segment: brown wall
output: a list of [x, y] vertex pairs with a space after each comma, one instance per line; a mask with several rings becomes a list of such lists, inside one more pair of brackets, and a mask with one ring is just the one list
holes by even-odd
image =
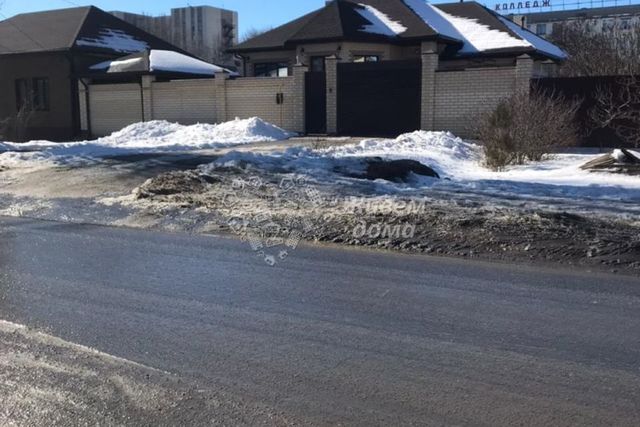
[[246, 55], [246, 76], [253, 76], [253, 65], [257, 63], [270, 62], [286, 62], [292, 67], [299, 59], [303, 64], [308, 65], [312, 56], [329, 56], [334, 55], [338, 56], [341, 62], [352, 62], [355, 55], [378, 55], [382, 61], [392, 60], [415, 59], [420, 59], [420, 49], [418, 45], [414, 46], [399, 46], [382, 43], [333, 42], [335, 43], [320, 43], [300, 45], [297, 49], [277, 51], [255, 52]]
[[[0, 110], [0, 118], [8, 118], [16, 115], [17, 111], [15, 88], [15, 79], [30, 78], [49, 78], [49, 111], [38, 111], [33, 113], [30, 119], [26, 136], [29, 139], [67, 140], [72, 138], [74, 133], [71, 79], [70, 81], [71, 67], [66, 55], [62, 53], [41, 53], [37, 54], [20, 54], [0, 56]], [[12, 137], [8, 134], [7, 139]]]

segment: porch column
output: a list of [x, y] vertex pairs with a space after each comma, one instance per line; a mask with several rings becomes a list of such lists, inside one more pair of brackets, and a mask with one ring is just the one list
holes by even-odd
[[439, 58], [437, 44], [436, 42], [423, 42], [421, 46], [422, 77], [421, 128], [424, 130], [435, 130], [435, 108], [436, 86], [436, 71], [439, 65]]
[[520, 56], [516, 60], [516, 68], [515, 91], [517, 92], [530, 93], [530, 83], [533, 76], [533, 72], [534, 62], [532, 58], [528, 55], [525, 54]]
[[333, 54], [332, 56], [326, 58], [325, 73], [326, 71], [326, 95], [327, 127], [327, 134], [335, 134], [338, 132], [337, 123], [337, 83], [338, 75], [337, 71], [339, 58]]
[[213, 121], [216, 123], [220, 123], [228, 121], [227, 112], [226, 85], [230, 74], [224, 72], [220, 72], [215, 74], [214, 82], [215, 88], [215, 100], [214, 98], [215, 111]]
[[293, 106], [293, 120], [295, 128], [290, 130], [303, 134], [306, 130], [306, 89], [305, 78], [308, 67], [300, 63], [293, 66], [294, 91]]
[[143, 76], [142, 75], [141, 86], [143, 109], [143, 121], [149, 121], [153, 120], [153, 103], [152, 84], [155, 80], [154, 76], [147, 75]]

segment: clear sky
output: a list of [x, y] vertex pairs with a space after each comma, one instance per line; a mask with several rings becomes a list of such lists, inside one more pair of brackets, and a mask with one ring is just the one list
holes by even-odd
[[87, 5], [91, 4], [108, 11], [119, 10], [137, 13], [146, 13], [152, 15], [164, 14], [174, 7], [209, 5], [238, 11], [240, 22], [240, 33], [243, 34], [248, 28], [255, 28], [260, 29], [277, 26], [323, 6], [326, 0], [178, 0], [148, 0], [144, 1], [132, 0], [0, 0], [0, 20], [4, 18], [2, 15], [9, 17], [19, 13]]

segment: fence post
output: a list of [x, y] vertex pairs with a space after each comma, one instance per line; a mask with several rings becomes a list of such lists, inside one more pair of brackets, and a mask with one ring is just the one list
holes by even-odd
[[294, 128], [290, 130], [303, 134], [306, 130], [306, 88], [305, 77], [308, 67], [300, 63], [293, 66], [294, 92], [293, 102]]
[[325, 68], [326, 76], [326, 91], [327, 133], [330, 134], [335, 134], [338, 132], [337, 125], [337, 93], [338, 89], [337, 85], [338, 81], [338, 72], [337, 72], [339, 57], [333, 55], [326, 58], [326, 64]]
[[152, 84], [155, 80], [155, 76], [144, 75], [141, 80], [143, 112], [143, 121], [150, 121], [154, 119], [153, 114], [153, 101]]
[[433, 42], [423, 42], [421, 46], [422, 77], [421, 110], [421, 128], [424, 130], [434, 130], [435, 126], [436, 76], [436, 72], [439, 65], [439, 57], [437, 43]]
[[225, 122], [228, 120], [227, 113], [226, 85], [229, 77], [229, 74], [225, 72], [215, 73], [214, 83], [215, 87], [215, 118], [214, 122], [219, 123]]
[[534, 61], [529, 55], [525, 54], [520, 56], [516, 60], [516, 68], [515, 89], [516, 93], [523, 92], [528, 94], [530, 90], [531, 80], [533, 76], [533, 71]]

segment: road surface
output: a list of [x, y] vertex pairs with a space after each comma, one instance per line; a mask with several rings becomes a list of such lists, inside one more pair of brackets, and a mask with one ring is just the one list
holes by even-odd
[[[479, 425], [640, 425], [640, 280], [621, 276], [313, 246], [300, 247], [283, 263], [270, 267], [254, 255], [246, 243], [230, 238], [153, 232], [0, 217], [0, 321], [0, 370], [0, 400], [4, 402], [3, 420], [26, 424], [39, 412], [23, 400], [19, 409], [7, 404], [18, 389], [36, 405], [52, 401], [28, 390], [47, 390], [56, 397], [57, 420], [89, 419], [94, 404], [105, 419], [124, 424], [143, 424], [158, 419], [170, 424], [182, 419], [191, 423], [398, 425], [414, 424]], [[164, 406], [169, 418], [153, 418]], [[41, 361], [48, 369], [29, 370]], [[97, 396], [91, 389], [105, 387]], [[118, 393], [129, 393], [125, 403]]]

